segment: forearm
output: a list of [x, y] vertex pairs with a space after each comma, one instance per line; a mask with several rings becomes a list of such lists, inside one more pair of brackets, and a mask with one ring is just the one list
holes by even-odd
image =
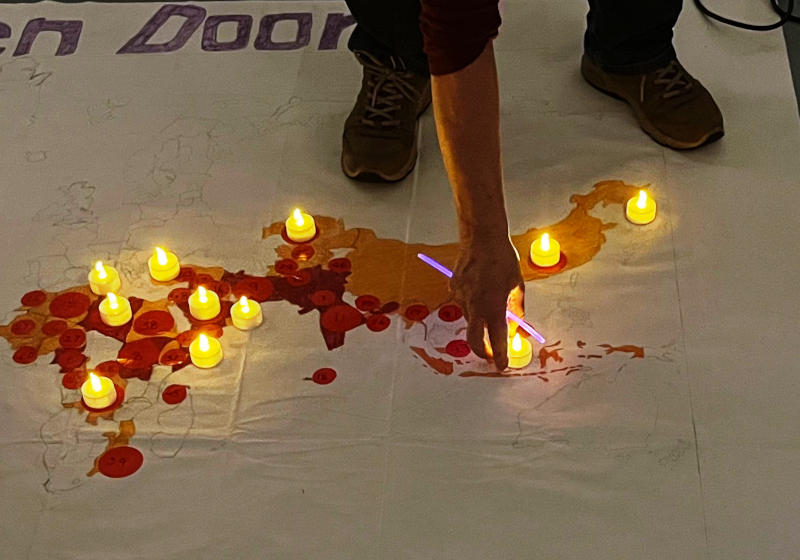
[[479, 236], [507, 236], [508, 228], [503, 193], [500, 148], [499, 99], [497, 75], [492, 44], [490, 40], [481, 55], [465, 68], [449, 74], [432, 76], [433, 101], [437, 131], [444, 163], [453, 192], [459, 223], [461, 242], [469, 242]]

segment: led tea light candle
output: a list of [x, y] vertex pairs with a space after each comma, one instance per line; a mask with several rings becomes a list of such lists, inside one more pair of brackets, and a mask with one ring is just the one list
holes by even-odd
[[316, 234], [316, 228], [314, 220], [312, 216], [303, 212], [299, 208], [295, 208], [292, 215], [285, 221], [286, 233], [290, 240], [300, 243], [311, 240]]
[[651, 223], [656, 218], [657, 206], [655, 200], [648, 196], [645, 190], [640, 190], [638, 196], [628, 200], [626, 204], [626, 216], [629, 221], [638, 225], [643, 225]]
[[509, 345], [508, 352], [509, 361], [508, 366], [513, 369], [518, 369], [526, 367], [532, 361], [532, 344], [526, 339], [521, 337], [519, 333], [516, 333]]
[[148, 261], [148, 265], [151, 277], [157, 281], [166, 282], [174, 279], [180, 274], [180, 264], [177, 256], [173, 253], [166, 250], [161, 247], [156, 247], [153, 254]]
[[110, 292], [115, 292], [119, 290], [121, 283], [118, 271], [113, 267], [104, 265], [101, 261], [97, 261], [94, 268], [88, 273], [88, 278], [91, 291], [98, 295], [104, 295]]
[[103, 409], [113, 405], [117, 398], [117, 394], [115, 386], [111, 379], [103, 376], [98, 376], [92, 372], [89, 372], [89, 378], [82, 384], [81, 389], [84, 404], [88, 407], [94, 409]]
[[259, 326], [262, 322], [263, 318], [262, 310], [259, 303], [249, 299], [243, 295], [238, 302], [231, 307], [231, 318], [234, 326], [241, 330], [250, 330]]
[[99, 311], [102, 321], [107, 325], [113, 327], [123, 325], [132, 319], [132, 311], [130, 303], [126, 298], [117, 295], [110, 291], [99, 305]]
[[532, 243], [530, 249], [530, 256], [534, 265], [541, 267], [552, 267], [559, 263], [561, 253], [559, 242], [554, 239], [551, 239], [548, 233], [544, 233], [541, 237]]
[[192, 363], [197, 367], [205, 369], [212, 368], [218, 364], [222, 360], [223, 356], [221, 345], [219, 341], [215, 337], [210, 337], [201, 332], [198, 337], [191, 342], [189, 350]]
[[190, 295], [188, 300], [190, 313], [195, 318], [199, 320], [206, 320], [211, 319], [219, 315], [221, 308], [218, 295], [215, 292], [207, 290], [204, 286], [198, 286], [197, 290]]

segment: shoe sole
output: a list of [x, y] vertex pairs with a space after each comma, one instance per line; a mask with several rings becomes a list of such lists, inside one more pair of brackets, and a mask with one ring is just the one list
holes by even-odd
[[347, 177], [354, 180], [365, 182], [397, 182], [403, 180], [413, 169], [416, 163], [418, 152], [417, 148], [418, 136], [418, 119], [428, 108], [431, 103], [430, 101], [417, 113], [417, 122], [415, 123], [414, 140], [410, 154], [409, 160], [395, 173], [390, 174], [380, 170], [364, 166], [360, 166], [354, 169], [348, 167], [345, 162], [343, 152], [340, 161], [342, 170]]
[[711, 130], [696, 141], [688, 142], [675, 139], [663, 133], [652, 124], [641, 109], [637, 101], [629, 99], [621, 93], [606, 86], [603, 76], [587, 63], [581, 63], [581, 75], [587, 83], [598, 91], [628, 104], [632, 110], [642, 130], [660, 144], [678, 150], [691, 150], [716, 141], [724, 136], [724, 129], [720, 127]]

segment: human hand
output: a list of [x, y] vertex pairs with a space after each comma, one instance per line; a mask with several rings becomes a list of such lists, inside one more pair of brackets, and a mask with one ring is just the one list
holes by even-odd
[[[498, 371], [503, 371], [508, 365], [507, 347], [508, 341], [508, 328], [505, 311], [509, 308], [520, 317], [524, 317], [524, 284], [519, 265], [519, 257], [507, 235], [493, 237], [485, 236], [462, 242], [458, 259], [451, 282], [451, 288], [456, 301], [461, 305], [468, 323], [467, 341], [474, 353], [480, 357], [487, 359], [493, 358]], [[488, 332], [489, 344], [485, 344], [484, 329]], [[512, 322], [511, 328], [516, 330], [516, 323]]]

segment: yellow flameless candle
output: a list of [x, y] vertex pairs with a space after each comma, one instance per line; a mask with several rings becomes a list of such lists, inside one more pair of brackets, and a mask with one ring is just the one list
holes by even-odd
[[117, 295], [110, 291], [99, 305], [99, 311], [102, 322], [109, 326], [119, 326], [124, 324], [131, 320], [132, 316], [132, 311], [130, 303], [126, 298]]
[[637, 225], [643, 225], [651, 223], [655, 219], [657, 211], [657, 206], [655, 200], [648, 196], [645, 190], [640, 190], [638, 196], [628, 200], [626, 204], [626, 216], [628, 220]]
[[104, 265], [101, 261], [97, 261], [94, 268], [88, 273], [88, 279], [91, 291], [98, 295], [104, 295], [110, 292], [115, 292], [119, 290], [121, 283], [118, 271], [113, 267]]
[[554, 239], [551, 239], [548, 233], [544, 233], [541, 237], [532, 243], [530, 249], [530, 256], [534, 265], [541, 267], [548, 267], [555, 266], [560, 261], [560, 243]]
[[261, 307], [259, 303], [249, 299], [245, 296], [242, 296], [239, 301], [232, 306], [231, 311], [231, 318], [235, 327], [241, 330], [249, 330], [258, 327], [262, 322], [263, 316]]
[[153, 254], [148, 261], [148, 265], [151, 277], [155, 280], [163, 282], [169, 281], [174, 279], [180, 274], [180, 262], [175, 254], [160, 247], [156, 247]]
[[526, 367], [532, 361], [532, 344], [526, 339], [521, 337], [519, 333], [516, 333], [509, 345], [508, 352], [509, 361], [508, 366], [513, 369], [518, 369]]
[[220, 342], [216, 338], [207, 336], [206, 334], [201, 333], [198, 337], [191, 342], [189, 350], [192, 363], [197, 367], [207, 369], [215, 366], [223, 359], [223, 354]]
[[109, 407], [116, 401], [117, 397], [116, 389], [111, 379], [103, 376], [96, 376], [93, 372], [89, 372], [89, 378], [81, 385], [81, 391], [84, 403], [90, 408], [97, 409], [101, 409]]
[[292, 215], [285, 222], [287, 236], [293, 241], [300, 243], [311, 240], [316, 234], [316, 228], [314, 218], [310, 215], [303, 212], [298, 208], [295, 208]]
[[193, 317], [200, 320], [206, 320], [211, 319], [219, 315], [221, 308], [219, 298], [215, 292], [207, 290], [204, 286], [199, 286], [196, 291], [191, 294], [188, 300], [190, 312]]

